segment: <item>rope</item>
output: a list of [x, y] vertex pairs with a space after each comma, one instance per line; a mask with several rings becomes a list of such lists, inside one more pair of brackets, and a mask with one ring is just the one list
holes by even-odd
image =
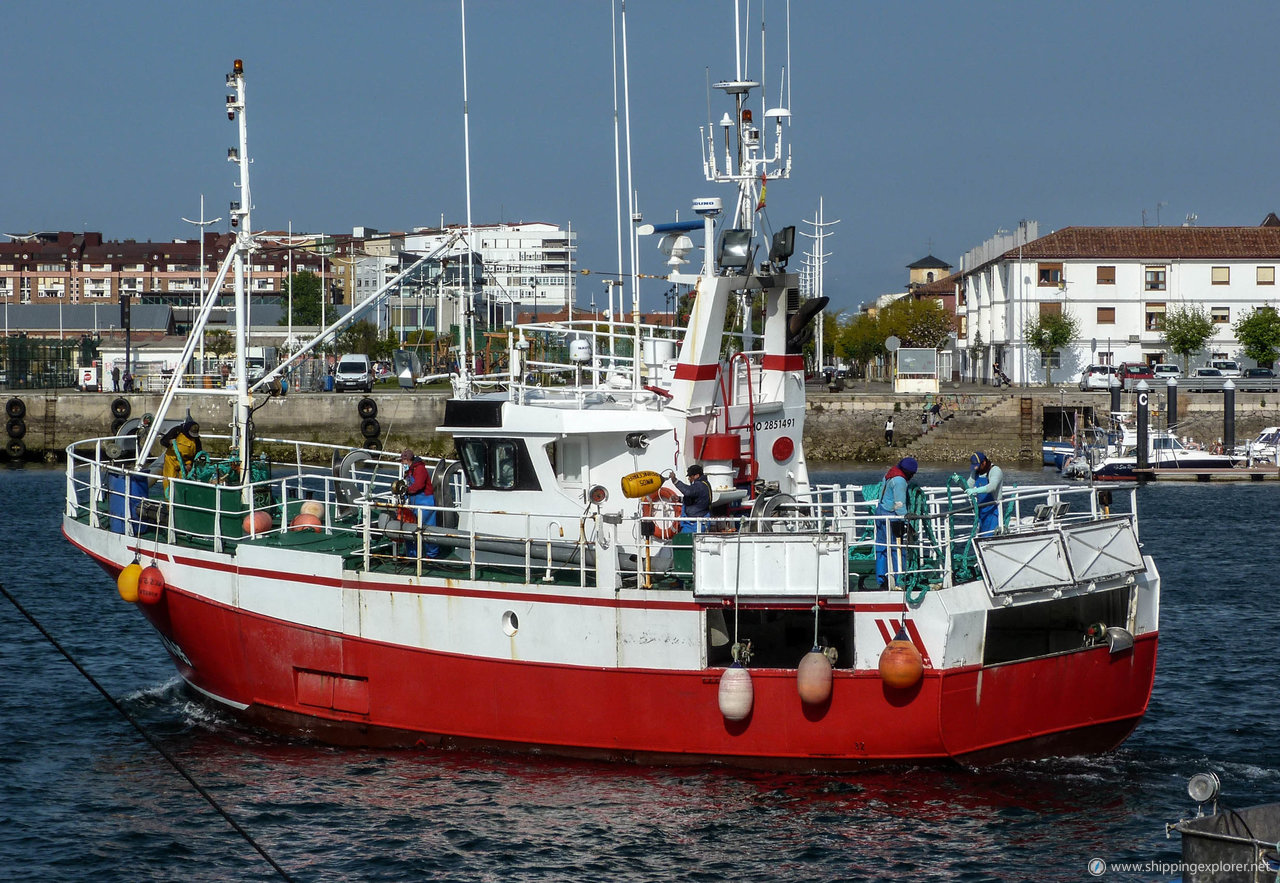
[[44, 638], [68, 660], [77, 670], [126, 720], [153, 748], [165, 758], [212, 807], [274, 869], [283, 880], [289, 881], [293, 879], [254, 839], [251, 835], [228, 814], [208, 791], [202, 787], [172, 754], [139, 724], [129, 711], [122, 706], [19, 602], [1, 583], [0, 592], [41, 634]]

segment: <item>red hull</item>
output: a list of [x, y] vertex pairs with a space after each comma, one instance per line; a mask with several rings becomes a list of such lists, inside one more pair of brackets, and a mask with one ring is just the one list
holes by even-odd
[[836, 672], [830, 702], [816, 709], [800, 703], [793, 670], [753, 669], [754, 711], [744, 722], [726, 722], [718, 708], [719, 669], [676, 671], [594, 668], [486, 659], [393, 646], [295, 626], [211, 603], [169, 588], [159, 604], [141, 608], [165, 639], [185, 680], [214, 698], [243, 707], [241, 717], [276, 730], [346, 745], [461, 744], [543, 751], [565, 755], [685, 763], [713, 761], [774, 768], [851, 768], [873, 763], [954, 759], [969, 763], [1110, 750], [1124, 740], [1145, 712], [1154, 682], [1156, 634], [1139, 636], [1132, 650], [1114, 657], [1103, 647], [981, 669], [927, 670], [923, 681], [908, 692], [885, 688], [876, 672]]

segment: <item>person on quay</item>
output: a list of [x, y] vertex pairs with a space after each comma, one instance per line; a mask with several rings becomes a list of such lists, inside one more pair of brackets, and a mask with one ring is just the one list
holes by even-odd
[[901, 543], [906, 534], [906, 523], [908, 487], [918, 469], [916, 458], [904, 457], [886, 473], [879, 500], [874, 513], [876, 517], [874, 534], [875, 554], [875, 568], [878, 585], [883, 589], [888, 588], [888, 578], [890, 551], [892, 545], [893, 569], [895, 574], [901, 574], [903, 562]]
[[[414, 511], [417, 523], [423, 526], [436, 526], [438, 513], [434, 510], [435, 502], [434, 490], [426, 464], [421, 458], [416, 457], [412, 449], [405, 448], [401, 453], [400, 461], [404, 471], [405, 493], [408, 504]], [[439, 557], [439, 546], [431, 544], [423, 544], [423, 554], [429, 558]]]
[[894, 419], [891, 414], [887, 419], [884, 428], [884, 432], [886, 445], [892, 447], [893, 443], [894, 428]]
[[701, 466], [695, 463], [687, 468], [688, 482], [682, 482], [677, 479], [674, 471], [668, 471], [667, 476], [679, 492], [683, 495], [682, 504], [682, 513], [684, 517], [681, 526], [680, 532], [685, 533], [703, 532], [706, 528], [705, 519], [710, 518], [711, 496], [711, 486]]
[[111, 371], [112, 385], [112, 391], [117, 392], [121, 391], [120, 379], [121, 375], [119, 364], [113, 364]]
[[979, 522], [979, 536], [992, 535], [1000, 526], [1000, 510], [1004, 477], [1001, 468], [993, 464], [984, 452], [977, 451], [970, 458], [970, 476], [967, 481], [968, 493], [975, 505]]

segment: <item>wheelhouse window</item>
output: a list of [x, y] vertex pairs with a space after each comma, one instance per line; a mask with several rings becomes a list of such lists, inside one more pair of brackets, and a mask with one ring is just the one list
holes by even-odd
[[1147, 267], [1145, 271], [1145, 279], [1144, 286], [1146, 291], [1162, 291], [1166, 290], [1167, 284], [1167, 272], [1165, 267]]
[[471, 489], [504, 490], [537, 490], [541, 489], [523, 439], [457, 439], [457, 451]]
[[1258, 266], [1256, 270], [1256, 284], [1261, 285], [1275, 285], [1275, 266]]
[[1101, 285], [1115, 285], [1115, 266], [1099, 266], [1097, 269], [1096, 284]]
[[1062, 284], [1063, 280], [1063, 265], [1060, 263], [1038, 263], [1038, 286], [1058, 286]]
[[1229, 266], [1215, 266], [1211, 268], [1211, 284], [1216, 285], [1225, 285], [1229, 284], [1230, 278]]
[[1116, 320], [1116, 307], [1097, 307], [1097, 313], [1096, 324], [1102, 325], [1105, 324], [1115, 324]]

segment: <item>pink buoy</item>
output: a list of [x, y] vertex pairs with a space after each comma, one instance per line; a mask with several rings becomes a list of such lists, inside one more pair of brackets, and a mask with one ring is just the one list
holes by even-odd
[[242, 526], [245, 534], [249, 536], [254, 536], [268, 532], [272, 529], [273, 521], [270, 513], [264, 510], [258, 510], [245, 516]]
[[165, 587], [165, 582], [162, 572], [154, 564], [142, 569], [138, 579], [137, 595], [138, 601], [144, 604], [153, 605], [161, 600]]
[[753, 684], [749, 672], [735, 661], [722, 675], [719, 683], [718, 700], [719, 708], [724, 718], [731, 721], [739, 721], [744, 719], [751, 713], [753, 702]]
[[300, 513], [294, 517], [291, 523], [291, 530], [296, 531], [310, 531], [319, 532], [321, 529], [321, 520], [315, 515], [307, 513]]
[[797, 670], [797, 688], [802, 702], [812, 705], [822, 704], [830, 698], [832, 689], [832, 666], [828, 656], [816, 647], [802, 658]]

